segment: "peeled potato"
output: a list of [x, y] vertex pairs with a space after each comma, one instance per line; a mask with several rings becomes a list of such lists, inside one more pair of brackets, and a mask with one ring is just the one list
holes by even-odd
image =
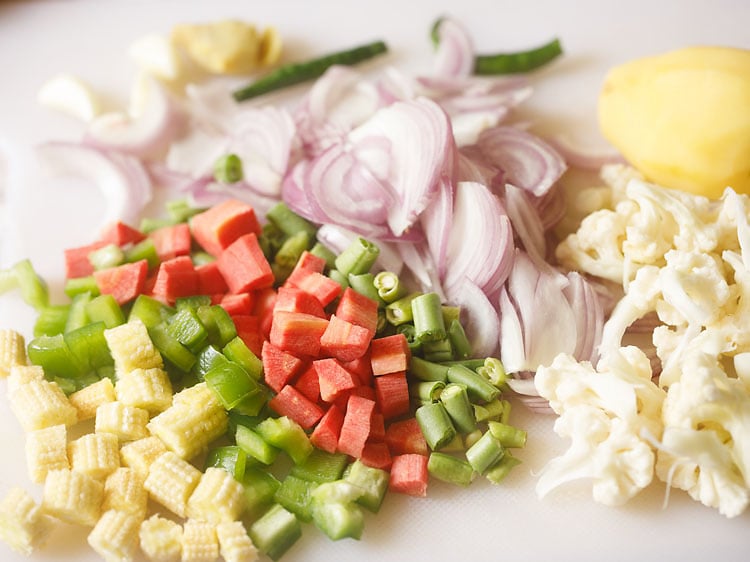
[[717, 199], [728, 185], [739, 192], [750, 193], [750, 50], [719, 47], [691, 47], [632, 61], [612, 69], [606, 78], [599, 99], [599, 124], [604, 137], [617, 148], [629, 162], [653, 182]]

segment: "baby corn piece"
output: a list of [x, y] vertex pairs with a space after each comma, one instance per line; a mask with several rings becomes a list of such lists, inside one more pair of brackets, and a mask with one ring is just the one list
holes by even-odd
[[149, 369], [138, 369], [120, 374], [115, 385], [115, 392], [118, 400], [124, 404], [144, 409], [153, 414], [163, 411], [171, 405], [173, 393], [171, 383], [168, 375], [164, 369], [154, 367]]
[[12, 367], [20, 365], [26, 365], [28, 361], [26, 353], [25, 342], [24, 338], [20, 333], [13, 330], [5, 329], [0, 329], [0, 377], [8, 377]]
[[13, 393], [28, 382], [32, 380], [36, 380], [38, 381], [45, 380], [45, 376], [43, 368], [37, 365], [15, 365], [10, 368], [10, 373], [7, 379], [8, 385], [7, 390], [9, 395]]
[[203, 521], [188, 519], [183, 526], [182, 547], [182, 562], [212, 562], [218, 560], [219, 556], [219, 547], [215, 524]]
[[31, 480], [37, 483], [43, 483], [47, 473], [51, 470], [70, 468], [67, 446], [67, 428], [63, 423], [50, 427], [32, 431], [26, 434], [25, 449], [28, 473]]
[[104, 511], [87, 538], [89, 545], [107, 562], [121, 562], [133, 559], [137, 549], [139, 529], [142, 517], [130, 512], [113, 509]]
[[97, 409], [100, 405], [116, 401], [115, 389], [111, 379], [105, 377], [99, 381], [83, 388], [69, 395], [69, 401], [78, 410], [78, 417], [79, 421], [93, 419], [96, 415]]
[[225, 433], [227, 429], [228, 419], [226, 411], [216, 397], [214, 392], [204, 383], [199, 383], [175, 395], [172, 406], [151, 419], [147, 427], [152, 434], [160, 438], [169, 450], [173, 451], [184, 459], [189, 459], [206, 450], [211, 442]]
[[104, 335], [115, 363], [115, 370], [118, 375], [137, 369], [163, 368], [162, 358], [149, 336], [146, 327], [142, 321], [136, 319], [104, 331]]
[[246, 498], [244, 488], [231, 474], [222, 468], [214, 467], [207, 467], [197, 486], [188, 500], [187, 507], [187, 517], [194, 519], [216, 523], [233, 521], [238, 519], [246, 507]]
[[25, 431], [30, 431], [60, 424], [68, 426], [74, 425], [77, 421], [77, 410], [70, 403], [67, 397], [59, 386], [54, 382], [36, 378], [19, 385], [13, 392], [8, 395], [12, 411]]
[[51, 470], [45, 479], [42, 506], [43, 512], [69, 523], [90, 526], [95, 525], [100, 516], [104, 493], [104, 487], [103, 483], [86, 474], [68, 469]]
[[188, 462], [173, 452], [167, 451], [157, 458], [151, 466], [144, 485], [151, 498], [177, 515], [185, 518], [187, 509], [187, 502], [201, 478], [201, 472]]
[[103, 404], [98, 407], [95, 420], [95, 433], [112, 433], [118, 437], [119, 441], [124, 442], [131, 441], [147, 437], [149, 433], [146, 427], [149, 420], [149, 415], [147, 410], [140, 408], [126, 405], [118, 401]]
[[120, 467], [110, 474], [104, 482], [104, 498], [102, 507], [103, 511], [114, 510], [129, 512], [137, 516], [142, 520], [145, 516], [147, 511], [148, 493], [144, 486], [145, 478], [133, 469], [126, 467]]
[[111, 433], [90, 433], [82, 436], [70, 442], [68, 446], [68, 453], [72, 470], [85, 474], [95, 479], [102, 479], [106, 477], [120, 466], [119, 442], [117, 436]]
[[240, 521], [219, 523], [216, 528], [217, 537], [219, 542], [221, 556], [227, 562], [256, 562], [259, 558], [258, 551], [248, 534], [242, 522]]
[[182, 526], [177, 523], [157, 514], [155, 514], [141, 523], [139, 535], [141, 550], [151, 562], [180, 562], [182, 550]]
[[39, 546], [43, 543], [51, 526], [52, 520], [43, 513], [40, 507], [25, 490], [15, 487], [10, 489], [0, 504], [0, 539], [18, 553], [28, 556]]
[[145, 479], [153, 462], [167, 450], [163, 442], [157, 436], [151, 436], [124, 444], [120, 449], [120, 454], [121, 464], [134, 470]]

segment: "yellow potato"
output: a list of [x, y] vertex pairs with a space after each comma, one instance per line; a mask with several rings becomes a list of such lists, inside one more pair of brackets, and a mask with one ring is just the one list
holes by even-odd
[[600, 94], [598, 111], [600, 128], [605, 138], [621, 151], [624, 157], [650, 180], [665, 186], [717, 198], [729, 185], [739, 192], [750, 193], [750, 50], [719, 47], [691, 47], [632, 61], [612, 69], [607, 76]]

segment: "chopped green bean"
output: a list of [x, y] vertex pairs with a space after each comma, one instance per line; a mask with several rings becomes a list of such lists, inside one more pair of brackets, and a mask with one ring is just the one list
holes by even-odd
[[471, 345], [460, 321], [458, 320], [453, 320], [448, 325], [448, 336], [453, 352], [453, 357], [459, 360], [467, 358], [471, 355]]
[[413, 321], [418, 337], [422, 342], [444, 340], [447, 336], [443, 318], [440, 298], [438, 294], [434, 292], [429, 292], [415, 297], [411, 302]]
[[512, 469], [521, 463], [521, 460], [513, 456], [508, 452], [506, 452], [499, 461], [488, 469], [485, 475], [488, 480], [494, 484], [500, 484], [507, 476]]
[[444, 388], [440, 394], [440, 401], [445, 408], [457, 430], [462, 433], [469, 433], [473, 431], [477, 428], [477, 424], [472, 405], [470, 401], [465, 387], [462, 385], [451, 383]]
[[499, 396], [500, 390], [486, 379], [474, 371], [460, 364], [449, 366], [447, 375], [450, 382], [461, 384], [465, 386], [470, 397], [473, 401], [490, 402]]
[[468, 486], [474, 478], [475, 472], [471, 465], [465, 460], [456, 457], [442, 452], [436, 452], [434, 451], [430, 454], [427, 467], [430, 474], [440, 480], [453, 484], [461, 486]]
[[434, 362], [443, 362], [453, 358], [454, 352], [450, 340], [446, 337], [440, 340], [426, 341], [422, 341], [422, 353], [425, 359]]
[[507, 375], [503, 365], [499, 359], [491, 357], [485, 359], [483, 366], [476, 369], [476, 372], [484, 377], [498, 388], [504, 385], [507, 381]]
[[412, 356], [410, 360], [409, 369], [409, 373], [420, 380], [427, 381], [437, 381], [448, 382], [448, 366], [443, 365], [433, 362], [428, 361], [422, 358]]
[[407, 290], [405, 285], [401, 281], [398, 275], [389, 271], [381, 271], [375, 275], [374, 284], [381, 299], [386, 303], [391, 303], [406, 295]]
[[420, 402], [425, 403], [429, 403], [437, 401], [440, 397], [441, 393], [446, 387], [445, 383], [441, 381], [421, 381], [410, 385], [410, 394], [417, 397]]
[[397, 326], [405, 323], [412, 322], [413, 318], [412, 305], [412, 301], [422, 293], [415, 292], [390, 303], [386, 305], [385, 310], [386, 314], [386, 318], [390, 324]]
[[227, 154], [218, 158], [214, 164], [213, 172], [215, 181], [226, 184], [230, 184], [238, 182], [243, 179], [243, 167], [242, 162], [238, 155], [234, 154]]
[[335, 258], [335, 268], [346, 275], [357, 275], [369, 273], [372, 267], [379, 256], [380, 250], [378, 246], [362, 237], [357, 237]]
[[299, 232], [303, 231], [307, 233], [310, 240], [314, 240], [317, 232], [317, 227], [306, 219], [293, 211], [282, 201], [280, 201], [270, 208], [265, 215], [268, 221], [287, 236], [292, 236]]
[[489, 421], [488, 426], [489, 430], [496, 439], [498, 439], [503, 446], [509, 448], [521, 448], [525, 447], [527, 436], [527, 432], [526, 431], [501, 422], [493, 421]]
[[359, 293], [364, 295], [381, 305], [382, 302], [373, 284], [374, 276], [372, 273], [367, 273], [355, 274], [351, 273], [346, 276], [350, 287]]
[[428, 403], [417, 408], [415, 416], [427, 443], [433, 450], [439, 449], [453, 439], [456, 434], [456, 431], [447, 412], [444, 407], [440, 402]]
[[466, 453], [466, 457], [469, 463], [477, 473], [482, 474], [501, 459], [504, 453], [504, 449], [501, 443], [494, 437], [490, 431], [486, 431], [476, 442], [467, 449]]
[[313, 246], [310, 250], [310, 253], [316, 256], [323, 258], [326, 262], [326, 267], [329, 269], [335, 269], [335, 264], [336, 254], [323, 244], [317, 240]]
[[262, 78], [247, 86], [232, 92], [236, 101], [243, 101], [267, 93], [319, 77], [333, 65], [352, 65], [372, 58], [387, 51], [386, 44], [380, 40], [351, 49], [336, 52], [304, 62], [285, 65], [279, 68]]

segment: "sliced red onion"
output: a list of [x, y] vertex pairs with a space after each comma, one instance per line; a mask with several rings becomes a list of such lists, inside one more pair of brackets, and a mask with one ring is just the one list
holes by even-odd
[[336, 65], [328, 69], [314, 84], [295, 113], [294, 117], [300, 142], [308, 155], [315, 155], [324, 151], [333, 144], [340, 143], [345, 136], [354, 128], [365, 122], [382, 104], [381, 96], [376, 86], [364, 80], [359, 72], [349, 67]]
[[427, 244], [437, 268], [438, 276], [443, 279], [446, 273], [448, 245], [452, 229], [453, 217], [454, 186], [452, 182], [442, 180], [436, 196], [420, 217], [420, 223], [425, 233]]
[[480, 136], [477, 144], [490, 162], [494, 163], [504, 171], [507, 182], [527, 190], [537, 196], [541, 196], [548, 192], [560, 178], [566, 169], [565, 161], [551, 146], [532, 134], [514, 127], [500, 126], [484, 131]]
[[541, 267], [524, 252], [516, 249], [513, 268], [500, 297], [501, 333], [501, 358], [508, 372], [525, 371], [535, 371], [540, 365], [549, 365], [558, 353], [573, 353], [578, 345], [577, 323], [574, 311], [565, 296], [564, 291], [569, 282], [566, 276], [549, 266]]
[[419, 290], [423, 292], [435, 292], [440, 298], [441, 302], [446, 302], [446, 298], [436, 265], [429, 250], [425, 244], [419, 244], [402, 243], [394, 245], [400, 253], [404, 264], [411, 273], [415, 281], [419, 286]]
[[542, 196], [534, 198], [534, 203], [545, 231], [548, 231], [560, 222], [568, 210], [564, 191], [561, 189], [551, 189]]
[[458, 152], [457, 177], [457, 181], [471, 181], [484, 184], [498, 194], [502, 193], [505, 185], [503, 173], [498, 167], [493, 165], [485, 159], [479, 148], [475, 145], [461, 146]]
[[41, 163], [48, 173], [63, 176], [71, 176], [91, 182], [104, 196], [106, 207], [99, 226], [100, 228], [110, 223], [120, 220], [129, 224], [137, 224], [143, 210], [151, 199], [153, 194], [151, 181], [148, 173], [139, 160], [129, 155], [104, 150], [88, 145], [64, 142], [51, 142], [39, 146], [36, 151]]
[[115, 150], [146, 159], [153, 159], [162, 155], [172, 141], [181, 131], [184, 125], [184, 117], [175, 100], [156, 79], [148, 77], [142, 79], [142, 100], [137, 114], [133, 115], [118, 112], [102, 114], [90, 122], [85, 135], [85, 142], [99, 148], [107, 150]]
[[595, 365], [598, 360], [598, 350], [601, 340], [604, 321], [604, 316], [602, 307], [595, 289], [582, 275], [576, 272], [570, 272], [566, 275], [570, 284], [562, 290], [575, 316], [576, 325], [577, 343], [573, 356], [580, 361], [588, 361]]
[[559, 134], [548, 139], [549, 144], [559, 153], [570, 166], [580, 168], [584, 170], [598, 171], [602, 167], [609, 164], [625, 163], [625, 159], [619, 152], [612, 148], [593, 148], [585, 146], [571, 139], [569, 135]]
[[508, 183], [505, 187], [505, 204], [508, 215], [513, 225], [514, 230], [528, 255], [540, 263], [545, 260], [546, 250], [546, 243], [544, 227], [527, 191]]
[[412, 101], [398, 102], [377, 112], [361, 126], [351, 131], [344, 142], [335, 144], [308, 162], [301, 160], [288, 175], [283, 186], [283, 198], [291, 208], [316, 223], [336, 223], [365, 236], [385, 240], [422, 238], [417, 222], [420, 215], [436, 195], [443, 181], [453, 176], [454, 147], [447, 117], [437, 105], [425, 98]]
[[165, 160], [166, 167], [178, 173], [182, 173], [194, 177], [199, 177], [212, 173], [214, 164], [219, 157], [228, 153], [229, 137], [224, 133], [195, 124], [189, 132], [171, 144], [167, 153]]
[[217, 79], [187, 84], [185, 90], [187, 102], [187, 109], [194, 123], [198, 124], [201, 128], [218, 133], [222, 133], [231, 129], [231, 125], [236, 115], [246, 108], [246, 104], [240, 104], [233, 99], [232, 92], [235, 85], [225, 80]]
[[512, 225], [500, 200], [484, 185], [471, 182], [462, 182], [457, 185], [455, 196], [453, 216], [446, 256], [446, 266], [443, 281], [447, 288], [467, 278], [477, 285], [494, 301], [508, 276], [512, 267], [514, 250]]
[[447, 77], [466, 77], [472, 74], [474, 69], [475, 52], [472, 39], [468, 32], [457, 20], [447, 17], [443, 17], [438, 24], [436, 30], [438, 42], [433, 63], [433, 72], [436, 76]]
[[475, 284], [467, 278], [464, 279], [445, 289], [448, 302], [461, 307], [461, 321], [471, 345], [473, 355], [479, 357], [488, 357], [495, 356], [499, 344], [500, 322], [497, 311], [485, 293]]
[[266, 106], [259, 108], [251, 108], [236, 114], [231, 126], [227, 152], [237, 154], [242, 162], [245, 182], [251, 185], [256, 192], [272, 198], [279, 198], [281, 194], [281, 184], [283, 176], [288, 167], [295, 137], [295, 126], [292, 117], [286, 110], [272, 106]]

